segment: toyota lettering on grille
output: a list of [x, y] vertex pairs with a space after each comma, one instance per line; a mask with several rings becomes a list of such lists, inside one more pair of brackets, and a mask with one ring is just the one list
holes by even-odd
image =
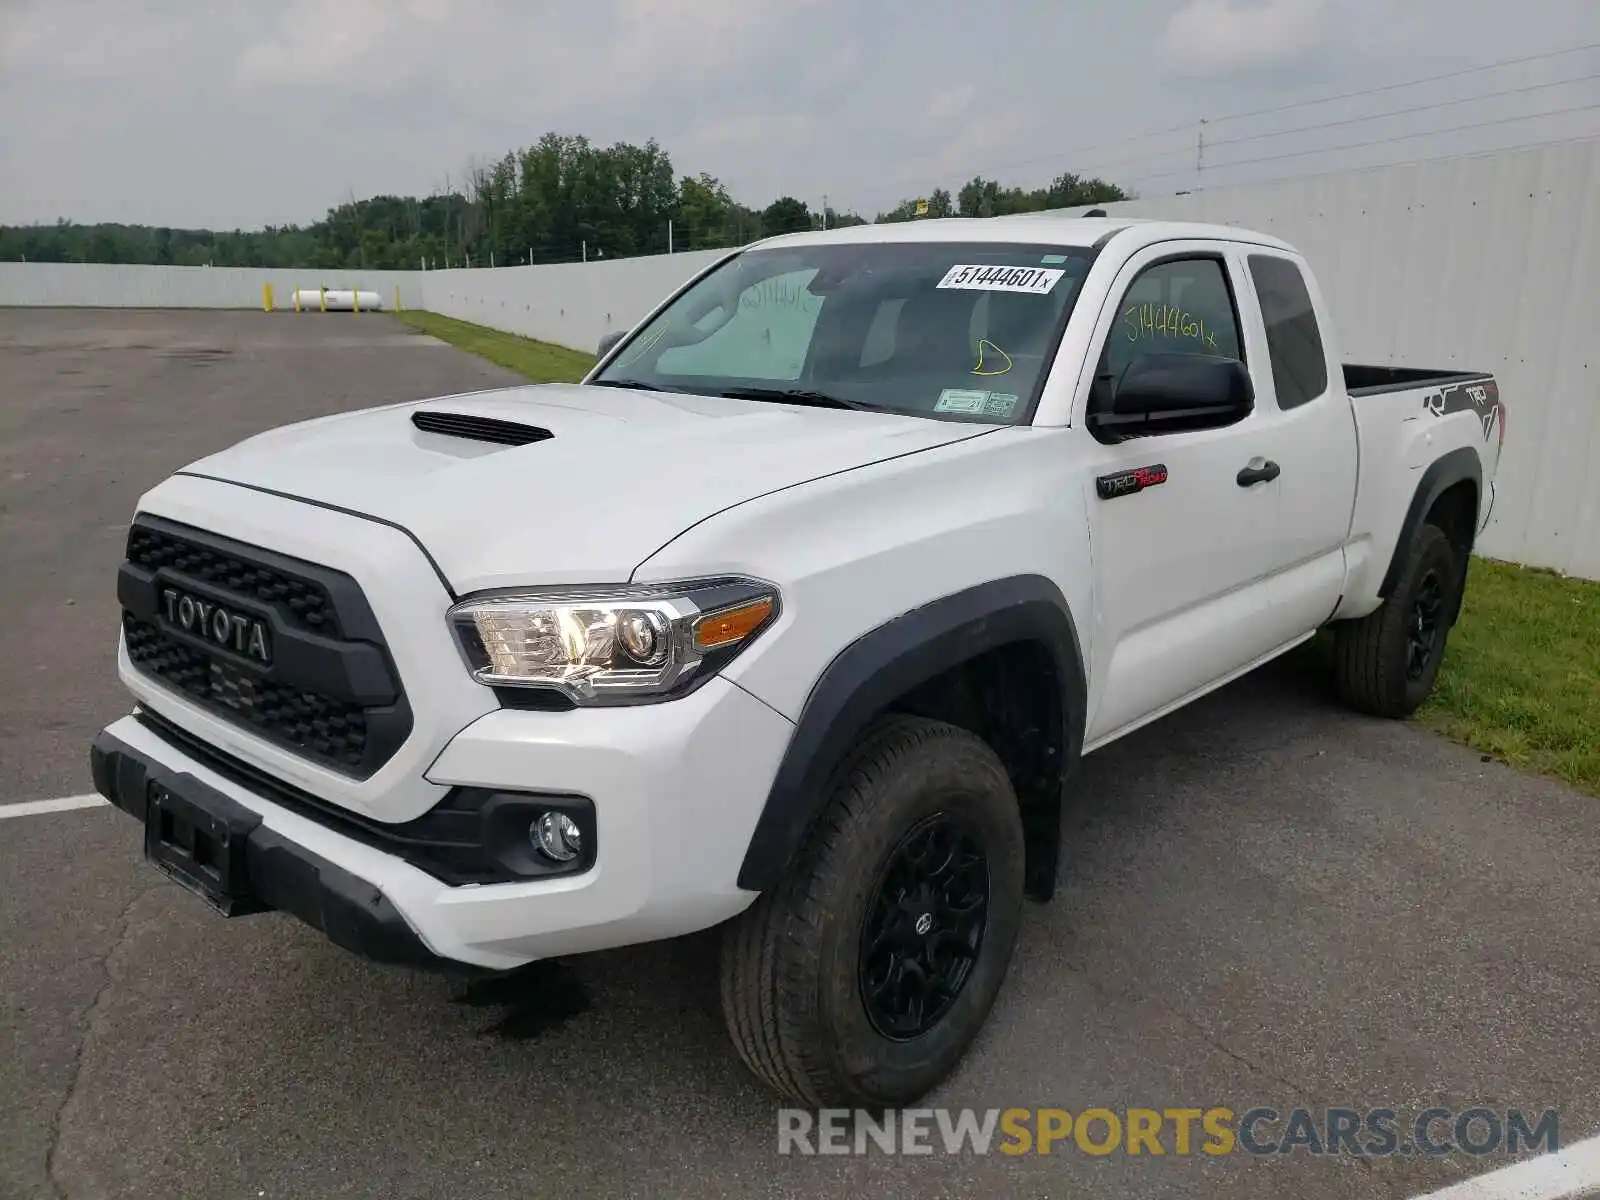
[[171, 626], [264, 665], [270, 665], [272, 661], [271, 643], [265, 622], [256, 618], [168, 585], [161, 592], [164, 613]]

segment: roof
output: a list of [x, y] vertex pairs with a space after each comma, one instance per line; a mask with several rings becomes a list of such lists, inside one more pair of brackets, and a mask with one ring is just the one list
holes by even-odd
[[1126, 231], [1137, 231], [1132, 240], [1139, 244], [1178, 239], [1195, 239], [1240, 241], [1292, 250], [1290, 245], [1273, 236], [1237, 227], [1132, 217], [1077, 217], [1061, 211], [1046, 211], [978, 219], [954, 217], [854, 226], [781, 235], [758, 242], [750, 248], [816, 244], [851, 244], [901, 242], [1013, 242], [1044, 243], [1066, 247], [1089, 247], [1110, 236]]

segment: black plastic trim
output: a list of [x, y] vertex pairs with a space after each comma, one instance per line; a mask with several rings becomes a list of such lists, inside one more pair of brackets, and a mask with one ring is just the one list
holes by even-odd
[[[1492, 373], [1479, 371], [1459, 371], [1416, 368], [1371, 366], [1363, 364], [1341, 363], [1341, 374], [1344, 380], [1347, 394], [1353, 398], [1410, 390], [1423, 390], [1457, 383], [1493, 379]], [[1364, 378], [1364, 372], [1380, 378], [1382, 382], [1371, 384], [1351, 384], [1352, 377]]]
[[476, 415], [436, 410], [416, 410], [410, 420], [419, 431], [447, 437], [511, 446], [523, 446], [553, 439], [555, 435], [548, 429], [523, 423]]
[[1052, 580], [1029, 574], [993, 581], [946, 596], [902, 615], [860, 637], [832, 660], [810, 693], [771, 788], [742, 863], [737, 882], [742, 889], [760, 891], [775, 886], [826, 803], [829, 777], [869, 723], [889, 705], [916, 687], [981, 654], [1009, 644], [1032, 641], [1045, 645], [1065, 686], [1062, 707], [1060, 774], [1062, 782], [1081, 754], [1086, 705], [1086, 684], [1076, 626], [1064, 596]]
[[[380, 822], [335, 805], [212, 747], [147, 708], [136, 715], [142, 725], [165, 743], [242, 788], [334, 832], [398, 858], [450, 886], [518, 882], [582, 874], [594, 865], [598, 848], [594, 805], [586, 796], [565, 793], [515, 792], [456, 787], [426, 814], [405, 823]], [[528, 856], [527, 826], [537, 813], [554, 809], [568, 814], [583, 832], [584, 854], [570, 863], [560, 864]], [[528, 810], [519, 835], [514, 839], [505, 835], [506, 815], [514, 802]]]
[[496, 686], [491, 690], [502, 708], [524, 711], [567, 712], [575, 710], [578, 706], [569, 694], [549, 687]]
[[[1432, 505], [1446, 489], [1464, 481], [1471, 481], [1476, 487], [1480, 505], [1482, 496], [1482, 465], [1477, 452], [1469, 447], [1462, 447], [1441, 457], [1427, 468], [1417, 486], [1399, 533], [1390, 562], [1379, 588], [1379, 596], [1388, 600], [1398, 584], [1408, 549]], [[1476, 536], [1478, 521], [1475, 509], [1469, 537], [1468, 552]]]
[[337, 505], [262, 486], [242, 482], [191, 470], [178, 470], [174, 475], [202, 479], [241, 488], [342, 514], [388, 527], [400, 533], [413, 543], [427, 562], [453, 603], [458, 597], [447, 577], [426, 547], [412, 531], [394, 521]]
[[[258, 821], [239, 826], [246, 840], [242, 855], [250, 894], [237, 913], [275, 909], [293, 915], [347, 951], [377, 962], [451, 969], [465, 967], [432, 953], [381, 890], [277, 833]], [[91, 746], [90, 764], [96, 790], [116, 807], [144, 824], [149, 784], [155, 782], [197, 806], [225, 817], [239, 806], [191, 774], [169, 772], [104, 731]]]

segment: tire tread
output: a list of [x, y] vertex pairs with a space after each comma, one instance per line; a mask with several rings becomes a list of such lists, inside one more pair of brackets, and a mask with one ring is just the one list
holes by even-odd
[[1333, 673], [1336, 691], [1342, 701], [1358, 711], [1378, 717], [1401, 718], [1409, 715], [1421, 701], [1409, 693], [1404, 677], [1405, 628], [1409, 596], [1431, 557], [1449, 561], [1453, 568], [1447, 584], [1447, 611], [1461, 580], [1460, 564], [1454, 563], [1454, 551], [1446, 534], [1435, 525], [1423, 524], [1413, 539], [1393, 595], [1373, 612], [1358, 620], [1341, 622], [1334, 628]]
[[721, 999], [731, 1039], [745, 1066], [772, 1090], [812, 1107], [825, 1107], [843, 1098], [823, 1047], [814, 1044], [809, 1030], [817, 1028], [815, 980], [818, 976], [825, 929], [833, 914], [819, 893], [821, 868], [842, 843], [892, 775], [936, 740], [967, 741], [992, 758], [989, 747], [969, 731], [937, 721], [897, 715], [878, 722], [841, 762], [829, 783], [830, 800], [783, 880], [731, 923], [722, 946]]

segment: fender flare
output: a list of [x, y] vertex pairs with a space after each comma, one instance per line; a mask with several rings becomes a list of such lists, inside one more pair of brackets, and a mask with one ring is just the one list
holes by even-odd
[[[1481, 510], [1483, 490], [1481, 461], [1476, 450], [1470, 447], [1463, 447], [1443, 455], [1426, 469], [1416, 488], [1396, 541], [1389, 565], [1378, 589], [1379, 596], [1386, 601], [1398, 585], [1407, 550], [1433, 505], [1445, 490], [1464, 481], [1472, 482], [1476, 490], [1478, 505]], [[1467, 547], [1469, 555], [1478, 530], [1478, 509], [1474, 510]]]
[[987, 582], [941, 598], [900, 615], [861, 636], [835, 656], [812, 687], [747, 848], [736, 882], [743, 889], [762, 892], [777, 884], [826, 804], [829, 777], [870, 722], [890, 704], [921, 684], [988, 651], [1019, 642], [1036, 642], [1046, 648], [1062, 686], [1060, 746], [1050, 812], [1034, 832], [1046, 854], [1052, 883], [1057, 848], [1061, 786], [1081, 753], [1086, 707], [1086, 681], [1076, 625], [1060, 587], [1042, 575], [1023, 575]]

